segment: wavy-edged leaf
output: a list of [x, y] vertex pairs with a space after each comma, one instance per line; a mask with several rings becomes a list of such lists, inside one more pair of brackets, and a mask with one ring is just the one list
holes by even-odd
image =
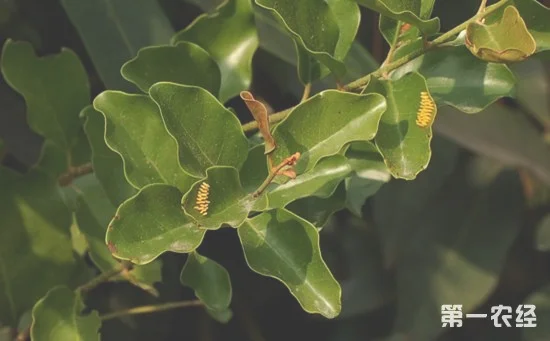
[[507, 6], [502, 16], [498, 22], [490, 25], [475, 22], [468, 25], [466, 31], [465, 44], [472, 53], [484, 61], [501, 63], [516, 62], [524, 60], [535, 52], [536, 48], [536, 43], [534, 39], [527, 29], [526, 25], [515, 6]]
[[379, 128], [375, 138], [376, 145], [382, 155], [389, 170], [394, 177], [410, 180], [414, 179], [420, 172], [426, 168], [430, 160], [431, 154], [430, 144], [432, 137], [432, 124], [437, 112], [437, 108], [432, 100], [433, 110], [426, 109], [431, 115], [431, 123], [426, 127], [419, 126], [416, 122], [418, 112], [422, 110], [421, 99], [421, 93], [429, 93], [424, 77], [416, 72], [411, 72], [396, 80], [387, 80], [371, 81], [365, 92], [373, 91], [383, 94], [387, 99], [388, 107], [381, 119]]
[[438, 18], [428, 19], [426, 20], [420, 19], [421, 9], [422, 5], [420, 0], [405, 1], [397, 0], [356, 0], [359, 4], [390, 18], [408, 23], [415, 26], [426, 35], [431, 35], [437, 33], [440, 28], [440, 23]]
[[91, 105], [83, 110], [82, 115], [86, 117], [84, 128], [92, 150], [92, 162], [95, 175], [102, 185], [112, 204], [117, 206], [127, 199], [134, 195], [137, 191], [127, 180], [124, 173], [122, 157], [107, 146], [104, 138], [105, 124], [105, 120], [103, 115], [95, 110]]
[[341, 310], [341, 290], [339, 285], [324, 262], [320, 253], [318, 232], [313, 225], [284, 209], [276, 209], [251, 218], [238, 228], [238, 233], [244, 252], [246, 260], [251, 269], [260, 274], [278, 279], [289, 288], [290, 292], [295, 296], [304, 310], [310, 313], [319, 313], [328, 318], [337, 317]]
[[230, 277], [226, 269], [218, 263], [194, 251], [190, 253], [180, 275], [180, 280], [183, 285], [190, 287], [195, 291], [195, 295], [202, 301], [209, 310], [218, 312], [228, 310], [232, 296], [232, 291]]
[[[0, 320], [7, 325], [15, 326], [22, 313], [27, 310], [52, 287], [57, 285], [74, 283], [82, 278], [76, 278], [79, 262], [74, 258], [70, 234], [71, 214], [62, 199], [56, 181], [43, 171], [32, 170], [23, 176], [5, 168], [0, 168], [0, 215], [2, 219], [2, 227], [0, 231]], [[40, 274], [38, 281], [36, 275]]]
[[290, 180], [286, 183], [277, 185], [268, 191], [267, 195], [268, 203], [268, 208], [281, 208], [293, 201], [302, 198], [312, 196], [325, 198], [333, 194], [339, 183], [352, 172], [352, 168], [345, 157], [341, 155], [334, 155], [323, 159], [311, 170], [302, 174], [295, 179]]
[[143, 187], [135, 196], [120, 205], [109, 225], [106, 236], [106, 242], [112, 254], [119, 259], [129, 260], [136, 264], [148, 264], [161, 254], [167, 251], [182, 253], [189, 253], [196, 249], [201, 243], [206, 231], [200, 228], [189, 218], [185, 214], [181, 207], [181, 199], [183, 195], [177, 188], [166, 184], [154, 184]]
[[[421, 34], [420, 30], [416, 27], [398, 20], [382, 15], [380, 16], [379, 29], [383, 36], [390, 45], [396, 44], [397, 50], [405, 46], [403, 45], [408, 45], [415, 41], [417, 37]], [[413, 11], [417, 10], [419, 19], [428, 20], [432, 13], [435, 2], [435, 0], [413, 0], [406, 3], [401, 3], [406, 7], [402, 7]], [[401, 53], [394, 52], [394, 60], [397, 60], [401, 54]]]
[[290, 211], [311, 223], [317, 228], [323, 228], [334, 213], [343, 209], [346, 207], [346, 189], [343, 182], [341, 183], [329, 197], [317, 197], [313, 196], [301, 198], [290, 203], [285, 208]]
[[295, 167], [298, 174], [312, 169], [321, 158], [327, 156], [335, 154], [346, 144], [353, 141], [365, 141], [373, 139], [377, 131], [381, 115], [386, 109], [386, 101], [381, 95], [377, 94], [360, 95], [332, 90], [326, 90], [314, 96], [296, 107], [285, 120], [275, 127], [273, 135], [279, 147], [273, 153], [274, 165], [278, 164], [291, 155], [297, 152], [302, 154]]
[[369, 142], [352, 142], [345, 154], [354, 172], [351, 176], [345, 179], [345, 207], [360, 218], [362, 215], [362, 208], [367, 198], [371, 197], [380, 189], [382, 185], [390, 181], [391, 175], [380, 154], [375, 145]]
[[326, 72], [320, 67], [319, 62], [327, 67], [338, 77], [342, 77], [345, 73], [345, 67], [343, 60], [349, 50], [357, 32], [360, 20], [360, 14], [358, 6], [354, 1], [346, 0], [332, 0], [328, 1], [310, 0], [297, 1], [289, 0], [282, 1], [266, 0], [256, 0], [257, 4], [273, 13], [283, 24], [295, 41], [298, 51], [298, 70], [300, 78], [305, 84], [326, 76]]
[[27, 109], [27, 118], [29, 125], [35, 132], [52, 141], [64, 150], [68, 150], [75, 144], [81, 125], [79, 114], [82, 109], [89, 104], [90, 96], [90, 90], [86, 72], [78, 57], [73, 51], [64, 48], [59, 54], [45, 57], [37, 57], [31, 44], [27, 42], [15, 42], [8, 39], [5, 43], [2, 51], [1, 64], [2, 73], [7, 83], [25, 98]]
[[266, 156], [264, 152], [265, 148], [263, 145], [257, 145], [250, 149], [248, 153], [248, 156], [240, 171], [240, 175], [241, 183], [246, 192], [253, 192], [259, 187], [269, 174], [266, 160]]
[[96, 97], [94, 101], [94, 108], [103, 113], [106, 121], [105, 130], [105, 140], [110, 148], [120, 154], [123, 159], [125, 174], [129, 182], [137, 188], [141, 188], [151, 183], [166, 183], [177, 187], [184, 193], [189, 189], [193, 182], [197, 180], [185, 172], [179, 165], [176, 141], [170, 136], [163, 123], [158, 107], [148, 96], [129, 94], [117, 91], [105, 91]]
[[199, 87], [179, 85], [172, 83], [162, 82], [151, 86], [150, 95], [159, 106], [166, 128], [178, 143], [178, 149], [181, 166], [193, 176], [204, 176], [207, 169], [213, 166], [231, 166], [239, 170], [247, 157], [248, 143], [237, 117], [223, 106], [215, 97], [205, 90]]
[[447, 104], [467, 113], [477, 113], [501, 97], [512, 96], [515, 92], [515, 77], [508, 67], [502, 64], [484, 62], [475, 57], [463, 46], [455, 47], [441, 47], [411, 61], [392, 73], [391, 78], [398, 79], [409, 72], [416, 71], [425, 77], [430, 93], [439, 104]]
[[137, 55], [138, 51], [143, 47], [167, 44], [174, 33], [171, 24], [156, 0], [91, 0], [84, 2], [77, 0], [62, 0], [61, 3], [72, 23], [76, 28], [97, 71], [106, 88], [115, 90], [133, 91], [135, 88], [120, 76], [120, 69], [123, 64]]
[[85, 306], [79, 293], [76, 293], [66, 287], [59, 286], [50, 290], [42, 299], [37, 302], [32, 311], [33, 322], [32, 322], [30, 335], [32, 340], [37, 341], [52, 341], [67, 340], [90, 341], [100, 341], [99, 330], [101, 326], [101, 320], [96, 310], [84, 316], [82, 314]]
[[219, 67], [209, 54], [199, 46], [195, 44], [187, 42], [181, 42], [174, 46], [156, 46], [146, 47], [140, 50], [135, 58], [125, 63], [120, 70], [123, 77], [136, 85], [143, 91], [147, 93], [152, 85], [158, 82], [164, 81], [182, 84], [198, 86], [207, 90], [217, 97], [219, 94], [221, 79], [221, 73]]
[[[80, 177], [73, 183], [73, 187], [77, 189], [78, 195], [75, 216], [79, 231], [82, 233], [88, 246], [90, 258], [100, 271], [104, 273], [121, 267], [120, 261], [116, 260], [112, 255], [105, 242], [105, 236], [109, 222], [115, 214], [116, 208], [108, 199], [104, 190], [93, 173], [84, 177]], [[163, 263], [158, 259], [150, 263], [141, 266], [135, 265], [131, 270], [122, 272], [120, 276], [113, 279], [124, 279], [156, 296], [159, 295], [153, 284], [162, 280], [161, 268]]]
[[[545, 51], [550, 49], [550, 8], [545, 6], [537, 0], [508, 0], [509, 4], [515, 6], [519, 12], [520, 15], [523, 19], [530, 33], [535, 40], [537, 52]], [[499, 20], [502, 16], [502, 12], [506, 9], [502, 8], [489, 15], [486, 19], [486, 24], [491, 24]]]
[[[255, 200], [252, 195], [245, 192], [240, 182], [238, 171], [232, 167], [214, 167], [207, 169], [205, 178], [194, 184], [182, 199], [181, 204], [186, 213], [192, 217], [197, 222], [201, 228], [208, 229], [218, 229], [224, 224], [236, 227], [240, 225], [246, 218], [251, 210]], [[208, 203], [202, 205], [198, 198], [199, 194], [206, 195]], [[204, 206], [206, 209], [206, 214], [201, 213]], [[208, 186], [207, 190], [204, 186]]]
[[258, 46], [258, 40], [251, 0], [226, 0], [215, 13], [202, 15], [186, 28], [175, 35], [172, 40], [174, 42], [187, 41], [197, 44], [207, 51], [218, 64], [221, 71], [221, 86], [219, 99], [223, 102], [237, 95], [240, 91], [245, 90], [250, 86], [252, 75], [252, 58]]

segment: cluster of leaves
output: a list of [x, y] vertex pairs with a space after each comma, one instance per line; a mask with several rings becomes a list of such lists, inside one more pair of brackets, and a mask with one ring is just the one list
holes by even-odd
[[[305, 311], [333, 318], [341, 314], [341, 289], [320, 254], [319, 232], [333, 213], [345, 207], [360, 217], [362, 204], [392, 177], [413, 181], [429, 165], [432, 154], [432, 122], [426, 128], [416, 124], [421, 93], [428, 93], [438, 106], [447, 105], [469, 114], [477, 113], [501, 97], [514, 96], [516, 78], [506, 63], [519, 61], [550, 48], [550, 11], [534, 0], [504, 0], [481, 10], [479, 15], [448, 35], [439, 35], [439, 18], [431, 18], [434, 0], [397, 1], [383, 0], [280, 1], [256, 0], [255, 6], [273, 15], [295, 44], [299, 79], [307, 86], [332, 74], [340, 81], [347, 73], [345, 59], [355, 39], [360, 21], [359, 5], [381, 13], [380, 29], [391, 48], [385, 64], [358, 87], [324, 90], [307, 99], [270, 121], [265, 107], [249, 93], [253, 57], [260, 44], [255, 18], [255, 7], [250, 0], [227, 0], [211, 14], [202, 15], [175, 35], [167, 21], [159, 22], [151, 41], [130, 41], [122, 35], [111, 40], [128, 46], [127, 54], [108, 61], [96, 51], [90, 31], [118, 31], [82, 18], [88, 15], [79, 0], [61, 1], [79, 31], [107, 90], [91, 100], [87, 75], [76, 54], [66, 49], [53, 56], [37, 58], [30, 43], [7, 41], [3, 48], [1, 65], [4, 78], [26, 101], [29, 126], [46, 139], [39, 163], [23, 176], [2, 167], [0, 179], [4, 193], [0, 198], [5, 217], [0, 254], [0, 320], [14, 326], [25, 312], [32, 308], [31, 336], [35, 340], [56, 340], [66, 335], [95, 340], [101, 321], [96, 312], [81, 317], [83, 287], [90, 276], [80, 258], [74, 255], [69, 226], [75, 226], [97, 268], [105, 274], [123, 269], [118, 276], [154, 294], [153, 283], [161, 279], [159, 256], [167, 251], [189, 254], [181, 273], [181, 284], [191, 287], [212, 316], [221, 322], [230, 319], [231, 285], [229, 274], [219, 263], [196, 252], [206, 234], [226, 226], [236, 229], [248, 264], [253, 271], [282, 281]], [[224, 104], [240, 94], [248, 105], [264, 139], [248, 138], [233, 111]], [[89, 159], [94, 171], [73, 181], [76, 192], [59, 185], [60, 176], [74, 176]], [[202, 183], [208, 183], [208, 208], [205, 216], [195, 208]], [[155, 2], [147, 2], [135, 15], [161, 17]], [[278, 175], [272, 169], [297, 153], [300, 158]], [[45, 275], [30, 291], [17, 283], [30, 282], [38, 270]], [[436, 227], [438, 216], [452, 213], [443, 203], [429, 224]], [[509, 244], [515, 232], [513, 227], [499, 236]], [[441, 249], [428, 250], [425, 257], [439, 256]], [[507, 196], [496, 189], [487, 196]], [[451, 234], [430, 237], [447, 241]], [[137, 265], [129, 271], [123, 260]], [[494, 236], [486, 230], [479, 240]], [[381, 211], [378, 218], [396, 213]], [[390, 252], [400, 243], [390, 242]], [[445, 260], [433, 266], [447, 267]], [[465, 304], [473, 307], [478, 297]], [[388, 228], [387, 233], [404, 238]], [[458, 218], [457, 224], [472, 223]], [[434, 312], [419, 312], [424, 317]], [[61, 318], [64, 328], [57, 328]]]

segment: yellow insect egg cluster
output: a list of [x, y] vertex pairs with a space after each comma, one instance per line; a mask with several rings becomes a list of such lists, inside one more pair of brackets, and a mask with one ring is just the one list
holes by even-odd
[[197, 196], [195, 209], [199, 211], [199, 213], [206, 217], [207, 213], [210, 201], [208, 201], [209, 192], [210, 188], [210, 185], [205, 182], [203, 182], [200, 186]]
[[420, 104], [419, 108], [417, 112], [416, 123], [419, 127], [424, 128], [428, 127], [432, 122], [434, 117], [435, 109], [435, 104], [432, 100], [427, 92], [420, 92]]

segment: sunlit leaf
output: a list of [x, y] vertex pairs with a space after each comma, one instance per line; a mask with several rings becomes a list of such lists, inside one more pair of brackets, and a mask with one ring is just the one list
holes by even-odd
[[126, 177], [137, 189], [152, 183], [166, 183], [177, 187], [184, 193], [189, 189], [191, 184], [197, 180], [185, 172], [179, 165], [176, 141], [170, 136], [163, 123], [158, 107], [147, 95], [134, 95], [116, 91], [105, 91], [95, 98], [94, 103], [95, 109], [102, 112], [106, 120], [105, 140], [110, 148], [114, 150], [122, 156]]
[[131, 84], [124, 80], [120, 73], [121, 66], [136, 55], [141, 48], [149, 46], [168, 44], [174, 32], [167, 17], [156, 0], [92, 0], [84, 2], [77, 0], [62, 0], [61, 3], [67, 14], [82, 40], [103, 83], [109, 89], [131, 91], [135, 89]]
[[311, 0], [297, 1], [287, 0], [283, 1], [265, 0], [256, 0], [257, 4], [269, 10], [279, 19], [295, 41], [298, 51], [298, 71], [302, 82], [307, 83], [323, 77], [327, 74], [321, 67], [320, 63], [327, 67], [338, 77], [342, 77], [346, 71], [343, 61], [350, 48], [358, 29], [360, 20], [360, 14], [358, 6], [354, 1], [346, 0], [335, 0], [325, 1]]
[[118, 258], [128, 260], [136, 264], [148, 264], [161, 254], [167, 251], [182, 253], [188, 253], [196, 249], [201, 243], [206, 231], [197, 227], [196, 223], [185, 215], [180, 202], [183, 195], [177, 188], [164, 184], [152, 184], [144, 187], [134, 196], [120, 206], [109, 225], [106, 236], [106, 242], [112, 254]]
[[306, 197], [313, 196], [325, 198], [331, 195], [342, 180], [352, 172], [352, 168], [345, 157], [341, 155], [336, 155], [323, 159], [311, 170], [283, 184], [277, 185], [268, 191], [268, 208], [281, 208], [295, 200]]
[[[73, 183], [73, 187], [77, 189], [78, 195], [75, 215], [79, 230], [81, 231], [88, 245], [90, 258], [97, 267], [103, 272], [108, 272], [112, 270], [121, 268], [122, 264], [118, 260], [114, 258], [105, 242], [105, 236], [109, 223], [116, 211], [116, 207], [111, 204], [104, 190], [94, 175], [91, 174], [84, 177], [79, 178]], [[137, 286], [155, 295], [159, 295], [153, 284], [156, 282], [160, 282], [162, 278], [161, 269], [162, 264], [159, 259], [152, 262], [141, 266], [136, 265], [131, 270], [122, 272], [120, 276], [113, 278], [116, 280], [124, 279]]]
[[304, 310], [310, 313], [318, 313], [328, 318], [335, 318], [341, 311], [341, 290], [339, 284], [334, 278], [321, 257], [319, 246], [319, 236], [315, 227], [306, 221], [283, 209], [276, 209], [256, 216], [248, 220], [237, 229], [245, 255], [246, 260], [252, 270], [266, 276], [276, 278], [288, 287], [290, 291], [297, 299]]
[[[519, 12], [520, 15], [523, 19], [530, 33], [535, 40], [537, 52], [545, 51], [550, 49], [550, 9], [537, 0], [508, 0], [509, 4], [515, 6]], [[491, 24], [499, 20], [502, 16], [502, 12], [506, 9], [502, 8], [489, 15], [486, 19], [486, 24]]]
[[273, 155], [275, 166], [295, 152], [300, 152], [301, 156], [295, 168], [298, 174], [302, 173], [313, 168], [319, 160], [323, 157], [335, 154], [346, 144], [352, 141], [365, 141], [373, 139], [377, 130], [381, 115], [386, 109], [386, 101], [381, 95], [377, 94], [360, 95], [332, 90], [327, 90], [318, 94], [296, 107], [285, 120], [275, 127], [273, 134], [278, 146]]
[[441, 47], [413, 60], [391, 74], [393, 79], [399, 79], [408, 72], [416, 71], [425, 77], [430, 93], [439, 104], [447, 104], [467, 113], [477, 113], [501, 97], [512, 96], [514, 92], [515, 77], [506, 65], [484, 62], [475, 57], [463, 46], [455, 47]]
[[396, 80], [389, 80], [371, 81], [365, 92], [378, 92], [387, 98], [388, 107], [381, 119], [379, 128], [375, 139], [376, 145], [380, 151], [389, 170], [394, 177], [410, 180], [415, 178], [417, 174], [424, 170], [428, 165], [431, 155], [430, 143], [432, 138], [432, 130], [431, 123], [423, 127], [417, 123], [418, 113], [424, 109], [431, 118], [431, 122], [436, 118], [437, 109], [434, 103], [430, 98], [432, 109], [428, 107], [424, 108], [422, 102], [422, 93], [429, 96], [425, 79], [419, 73], [411, 72]]
[[49, 291], [46, 296], [37, 302], [32, 311], [33, 321], [31, 329], [31, 340], [38, 341], [78, 340], [81, 341], [100, 341], [99, 330], [101, 326], [101, 321], [96, 310], [86, 315], [81, 315], [85, 307], [79, 293], [76, 293], [66, 287], [58, 286]]
[[517, 9], [513, 6], [507, 6], [499, 22], [489, 25], [474, 22], [468, 25], [466, 32], [466, 45], [474, 55], [485, 61], [506, 63], [507, 62], [517, 62], [525, 59], [534, 53], [536, 49], [536, 43], [534, 39], [527, 29], [525, 24]]
[[219, 99], [223, 102], [239, 94], [240, 91], [248, 89], [250, 85], [252, 76], [252, 58], [258, 46], [258, 38], [255, 26], [251, 0], [226, 0], [215, 13], [200, 16], [186, 28], [175, 35], [171, 41], [175, 42], [186, 41], [197, 44], [207, 51], [218, 64], [221, 71], [221, 86]]
[[437, 33], [440, 27], [440, 23], [438, 18], [435, 18], [426, 20], [420, 19], [422, 5], [420, 0], [405, 1], [397, 0], [357, 0], [358, 3], [387, 17], [404, 22], [409, 23], [417, 27], [426, 35], [431, 35]]
[[105, 125], [105, 121], [102, 114], [94, 110], [92, 105], [83, 110], [83, 115], [87, 118], [84, 126], [92, 151], [92, 162], [95, 175], [102, 185], [108, 197], [113, 205], [118, 205], [138, 192], [127, 180], [124, 173], [123, 162], [121, 156], [109, 148], [106, 144], [104, 137]]
[[229, 166], [240, 169], [247, 156], [248, 144], [238, 119], [233, 113], [225, 108], [208, 92], [201, 88], [162, 82], [154, 85], [150, 90], [150, 95], [159, 106], [166, 128], [178, 143], [178, 149], [181, 166], [193, 176], [204, 176], [207, 168], [214, 166]]
[[144, 48], [139, 51], [137, 56], [123, 65], [121, 71], [122, 76], [136, 85], [143, 91], [147, 93], [152, 85], [157, 82], [166, 81], [181, 84], [198, 86], [207, 90], [217, 97], [219, 94], [221, 79], [220, 69], [216, 63], [206, 51], [199, 46], [188, 42], [181, 42], [174, 46], [153, 46]]
[[[254, 200], [251, 194], [245, 192], [240, 183], [238, 171], [232, 167], [213, 167], [208, 169], [206, 177], [193, 185], [191, 189], [184, 197], [181, 204], [186, 213], [190, 215], [198, 223], [201, 228], [208, 229], [218, 229], [224, 224], [236, 227], [240, 225], [246, 218], [252, 207]], [[202, 196], [206, 196], [204, 200], [198, 199]]]
[[180, 280], [182, 284], [190, 287], [195, 291], [195, 295], [202, 301], [209, 310], [219, 312], [226, 311], [231, 301], [232, 293], [230, 278], [226, 269], [218, 263], [195, 252], [190, 253], [180, 275]]
[[86, 71], [75, 53], [68, 49], [63, 49], [59, 54], [45, 57], [37, 57], [30, 43], [7, 40], [3, 48], [1, 60], [2, 73], [7, 83], [25, 98], [27, 109], [27, 120], [32, 129], [65, 150], [69, 150], [76, 142], [81, 124], [79, 114], [84, 107], [89, 104], [90, 92]]

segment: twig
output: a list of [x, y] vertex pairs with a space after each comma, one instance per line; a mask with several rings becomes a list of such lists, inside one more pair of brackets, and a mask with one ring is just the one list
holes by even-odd
[[124, 272], [128, 270], [128, 265], [122, 262], [119, 267], [115, 268], [103, 273], [77, 288], [78, 291], [83, 292], [87, 292], [91, 290], [102, 283], [107, 281], [114, 277], [119, 275]]
[[305, 85], [302, 97], [300, 101], [300, 103], [303, 102], [309, 98], [311, 90], [312, 85], [313, 84], [309, 83]]
[[253, 194], [253, 197], [258, 197], [267, 187], [285, 166], [290, 166], [295, 165], [300, 156], [300, 153], [298, 152], [282, 161], [279, 165], [272, 169], [270, 174], [268, 176], [260, 186]]
[[501, 0], [501, 1], [489, 7], [487, 7], [485, 11], [477, 14], [465, 22], [459, 25], [447, 32], [443, 34], [428, 44], [428, 46], [424, 49], [415, 51], [408, 55], [401, 58], [382, 67], [377, 70], [346, 85], [345, 90], [350, 91], [364, 87], [368, 83], [371, 78], [379, 78], [380, 76], [393, 70], [424, 54], [434, 48], [442, 44], [447, 42], [462, 31], [467, 28], [468, 25], [494, 12], [509, 2], [511, 0]]
[[163, 311], [180, 308], [190, 307], [194, 307], [203, 306], [203, 303], [199, 300], [193, 300], [191, 301], [170, 302], [157, 305], [153, 305], [141, 306], [109, 313], [100, 316], [100, 320], [104, 321], [124, 316], [130, 315], [145, 314]]
[[479, 14], [485, 11], [486, 6], [487, 2], [487, 0], [481, 0], [481, 3], [479, 8], [477, 14]]
[[[465, 22], [459, 25], [430, 42], [428, 43], [426, 48], [412, 52], [412, 53], [393, 62], [390, 62], [376, 70], [344, 86], [344, 91], [352, 91], [365, 87], [371, 78], [378, 78], [422, 55], [434, 48], [442, 44], [447, 42], [462, 31], [467, 28], [468, 25], [481, 19], [494, 12], [509, 2], [511, 0], [501, 0], [500, 2], [488, 7], [482, 12], [477, 14]], [[285, 119], [288, 115], [295, 107], [290, 108], [270, 115], [269, 120], [271, 124]], [[242, 125], [244, 132], [254, 131], [258, 127], [257, 122], [253, 121]]]
[[88, 174], [93, 173], [93, 168], [92, 163], [86, 163], [86, 164], [74, 167], [69, 165], [69, 169], [58, 177], [58, 182], [60, 186], [64, 187], [70, 185], [75, 178]]

